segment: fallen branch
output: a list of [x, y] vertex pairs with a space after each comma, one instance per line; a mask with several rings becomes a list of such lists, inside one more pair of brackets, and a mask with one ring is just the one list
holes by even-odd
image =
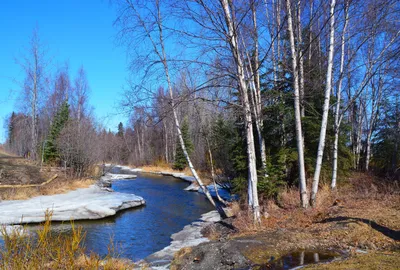
[[21, 188], [32, 187], [36, 187], [43, 186], [51, 182], [59, 176], [57, 174], [55, 175], [51, 178], [45, 182], [44, 182], [40, 184], [35, 184], [19, 185], [0, 185], [0, 188]]

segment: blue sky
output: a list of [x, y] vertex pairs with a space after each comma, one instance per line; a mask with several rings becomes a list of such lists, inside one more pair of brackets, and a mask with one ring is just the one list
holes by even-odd
[[15, 58], [21, 56], [27, 47], [34, 28], [38, 25], [40, 40], [46, 44], [51, 61], [53, 70], [67, 62], [69, 66], [71, 81], [75, 76], [79, 67], [83, 65], [86, 71], [91, 90], [90, 97], [90, 103], [93, 107], [97, 119], [107, 127], [115, 130], [120, 121], [125, 122], [127, 118], [117, 112], [116, 108], [121, 97], [122, 89], [128, 75], [125, 48], [117, 46], [115, 42], [115, 37], [117, 30], [112, 24], [116, 17], [115, 9], [109, 5], [109, 0], [2, 0], [0, 12], [0, 34], [1, 38], [0, 53], [0, 143], [5, 141], [5, 131], [3, 127], [4, 118], [11, 113], [17, 101], [19, 87], [14, 81], [23, 81], [24, 75], [20, 68], [15, 62]]

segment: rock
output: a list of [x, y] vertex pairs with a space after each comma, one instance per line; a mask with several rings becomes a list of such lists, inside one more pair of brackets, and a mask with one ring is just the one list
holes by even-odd
[[46, 196], [39, 196], [26, 200], [4, 201], [0, 202], [0, 224], [14, 224], [37, 223], [45, 221], [45, 211], [48, 210], [52, 211], [52, 221], [59, 221], [81, 220], [90, 219], [100, 219], [105, 217], [114, 215], [119, 211], [125, 209], [139, 206], [145, 204], [144, 198], [132, 194], [104, 191], [99, 186], [93, 185], [88, 188], [75, 190], [65, 194], [61, 194]]
[[144, 259], [144, 262], [148, 264], [151, 268], [162, 269], [168, 269], [174, 255], [174, 253], [185, 247], [190, 247], [199, 245], [201, 243], [210, 241], [209, 239], [203, 236], [201, 232], [203, 228], [211, 224], [220, 220], [220, 217], [217, 211], [211, 211], [201, 216], [200, 220], [193, 223], [184, 227], [182, 231], [176, 233], [171, 236], [172, 240], [170, 245], [159, 251], [151, 255]]
[[203, 228], [201, 232], [203, 235], [209, 238], [227, 239], [231, 233], [233, 233], [237, 232], [237, 230], [233, 225], [233, 218], [227, 218], [211, 224]]
[[244, 256], [240, 250], [239, 246], [234, 242], [211, 242], [207, 243], [202, 243], [194, 248], [193, 248], [191, 252], [187, 254], [185, 254], [181, 257], [177, 258], [173, 261], [174, 269], [205, 269], [203, 270], [210, 269], [222, 270], [235, 269], [251, 269], [252, 263]]

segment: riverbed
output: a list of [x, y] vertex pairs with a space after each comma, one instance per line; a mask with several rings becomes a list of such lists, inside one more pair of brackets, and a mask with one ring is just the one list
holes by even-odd
[[[171, 234], [178, 232], [185, 226], [198, 219], [203, 214], [214, 209], [202, 193], [184, 191], [183, 189], [189, 184], [173, 177], [142, 173], [139, 173], [137, 178], [130, 180], [119, 180], [113, 182], [112, 187], [115, 191], [123, 193], [131, 193], [143, 197], [146, 201], [146, 205], [136, 208], [122, 211], [115, 216], [109, 218], [93, 221], [76, 221], [74, 225], [80, 225], [86, 233], [84, 244], [88, 251], [92, 251], [102, 256], [108, 254], [108, 248], [112, 242], [117, 254], [121, 257], [137, 261], [144, 258], [153, 253], [166, 247], [171, 241]], [[65, 224], [57, 223], [53, 225], [54, 230], [70, 233], [70, 224]]]

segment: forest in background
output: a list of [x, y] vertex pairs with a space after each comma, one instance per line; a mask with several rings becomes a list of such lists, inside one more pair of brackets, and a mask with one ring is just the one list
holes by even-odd
[[289, 0], [279, 1], [150, 1], [129, 0], [112, 2], [119, 14], [114, 23], [119, 32], [116, 41], [127, 48], [131, 76], [121, 100], [120, 110], [130, 116], [127, 123], [119, 125], [116, 133], [110, 132], [95, 120], [92, 109], [88, 105], [90, 84], [82, 67], [72, 79], [67, 65], [50, 71], [49, 58], [36, 30], [31, 37], [29, 48], [19, 63], [26, 76], [20, 83], [20, 101], [5, 123], [8, 132], [5, 147], [12, 152], [38, 161], [70, 168], [71, 175], [84, 176], [90, 167], [101, 162], [108, 162], [133, 165], [166, 164], [181, 170], [188, 166], [202, 187], [202, 181], [195, 170], [215, 172], [215, 180], [230, 182], [235, 191], [244, 195], [256, 222], [260, 216], [259, 198], [276, 198], [284, 186], [299, 186], [303, 207], [314, 204], [320, 183], [330, 183], [333, 190], [349, 171], [370, 171], [391, 181], [398, 181], [400, 176], [400, 112], [399, 85], [400, 27], [399, 23], [400, 3], [393, 0], [343, 1], [295, 1]]

